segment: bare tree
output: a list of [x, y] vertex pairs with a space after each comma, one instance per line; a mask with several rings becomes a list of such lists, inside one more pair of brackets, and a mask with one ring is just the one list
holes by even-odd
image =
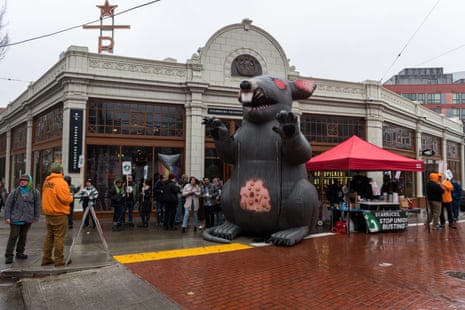
[[9, 41], [8, 34], [1, 30], [4, 30], [3, 18], [5, 14], [6, 10], [3, 6], [0, 10], [0, 60], [4, 58], [7, 50], [7, 48]]

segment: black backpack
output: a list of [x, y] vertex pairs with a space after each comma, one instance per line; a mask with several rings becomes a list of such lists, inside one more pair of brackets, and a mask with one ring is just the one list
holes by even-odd
[[165, 190], [165, 182], [164, 184], [163, 180], [159, 180], [155, 183], [154, 188], [155, 201], [164, 202], [163, 200], [164, 200], [163, 198]]

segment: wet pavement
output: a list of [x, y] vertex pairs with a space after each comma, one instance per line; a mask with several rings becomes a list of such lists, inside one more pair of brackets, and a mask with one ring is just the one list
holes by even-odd
[[[321, 234], [313, 235], [293, 247], [280, 247], [254, 242], [251, 238], [241, 237], [229, 245], [221, 245], [203, 240], [200, 232], [195, 233], [191, 230], [184, 234], [179, 231], [167, 231], [152, 225], [149, 229], [125, 226], [122, 232], [112, 232], [110, 219], [101, 219], [105, 239], [108, 245], [109, 257], [95, 229], [88, 228], [77, 238], [71, 255], [72, 263], [66, 267], [40, 267], [40, 257], [45, 230], [43, 219], [30, 230], [27, 248], [29, 259], [2, 266], [2, 276], [6, 284], [0, 283], [0, 309], [277, 309], [465, 309], [465, 222], [461, 220], [455, 229], [447, 228], [429, 232], [422, 223], [422, 214], [417, 218], [412, 213], [408, 222], [418, 221], [419, 225], [400, 232], [369, 234], [356, 232], [350, 235], [328, 233], [328, 227], [320, 227]], [[67, 254], [77, 231], [77, 227], [67, 235], [66, 250]], [[0, 239], [6, 244], [9, 228], [3, 224], [0, 228]]]

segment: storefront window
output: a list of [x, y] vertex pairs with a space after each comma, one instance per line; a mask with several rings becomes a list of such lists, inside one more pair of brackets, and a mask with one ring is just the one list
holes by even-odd
[[34, 116], [34, 120], [33, 141], [35, 144], [52, 140], [56, 140], [59, 139], [61, 144], [62, 131], [63, 125], [63, 107], [60, 103], [51, 109], [35, 117]]
[[33, 172], [34, 176], [34, 182], [37, 188], [40, 190], [45, 179], [49, 174], [49, 170], [50, 166], [53, 162], [57, 162], [62, 163], [62, 152], [60, 147], [56, 147], [54, 148], [49, 148], [42, 150], [34, 152], [34, 167], [35, 171]]
[[20, 153], [22, 154], [17, 154], [11, 157], [12, 159], [13, 174], [12, 174], [14, 179], [12, 180], [13, 182], [10, 187], [11, 188], [12, 188], [16, 187], [18, 183], [17, 181], [20, 176], [25, 173], [26, 173], [25, 168], [25, 157], [26, 159], [25, 153]]
[[88, 124], [88, 133], [93, 135], [98, 134], [149, 136], [172, 137], [184, 138], [184, 107], [180, 105], [145, 103], [134, 103], [118, 102], [98, 100], [94, 99], [89, 101]]
[[124, 162], [130, 162], [131, 169], [130, 173], [139, 187], [144, 178], [153, 186], [154, 178], [155, 173], [163, 173], [166, 177], [170, 172], [179, 176], [182, 170], [181, 164], [183, 161], [183, 149], [167, 147], [155, 147], [147, 146], [143, 147], [129, 146], [118, 146], [88, 145], [87, 147], [86, 174], [85, 178], [89, 178], [93, 180], [95, 186], [99, 192], [99, 197], [96, 204], [95, 210], [111, 210], [110, 200], [108, 194], [110, 188], [113, 184], [116, 178], [121, 178], [124, 182], [127, 174], [123, 174], [122, 167]]
[[414, 152], [415, 148], [415, 142], [413, 138], [414, 134], [414, 130], [407, 128], [394, 125], [393, 124], [383, 123], [383, 147], [392, 148], [402, 150], [406, 150]]
[[361, 118], [338, 117], [327, 115], [315, 115], [305, 114], [301, 116], [301, 131], [310, 143], [331, 143], [336, 144], [342, 142], [351, 136], [355, 135], [363, 139], [365, 136], [365, 121]]
[[217, 156], [216, 148], [207, 148], [205, 151], [205, 167], [204, 176], [198, 176], [201, 177], [208, 177], [211, 179], [217, 177], [223, 180], [224, 179], [223, 172], [223, 164], [218, 155]]
[[460, 144], [448, 141], [447, 142], [447, 157], [448, 161], [447, 164], [447, 168], [451, 170], [455, 178], [459, 179], [461, 174], [460, 167]]
[[[211, 134], [211, 130], [205, 128], [205, 139], [206, 143], [205, 154], [205, 161], [204, 176], [213, 179], [214, 177], [218, 177], [222, 180], [225, 181], [229, 179], [231, 175], [233, 169], [233, 165], [224, 163], [219, 157], [216, 151]], [[228, 129], [231, 136], [239, 129], [242, 123], [242, 119], [225, 119], [221, 118], [221, 120]], [[204, 177], [202, 176], [196, 176], [199, 177]]]

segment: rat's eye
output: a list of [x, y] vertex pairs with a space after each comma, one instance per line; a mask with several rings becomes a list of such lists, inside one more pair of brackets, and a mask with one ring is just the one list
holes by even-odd
[[285, 89], [286, 87], [286, 83], [281, 80], [277, 79], [273, 79], [274, 84], [280, 89]]

